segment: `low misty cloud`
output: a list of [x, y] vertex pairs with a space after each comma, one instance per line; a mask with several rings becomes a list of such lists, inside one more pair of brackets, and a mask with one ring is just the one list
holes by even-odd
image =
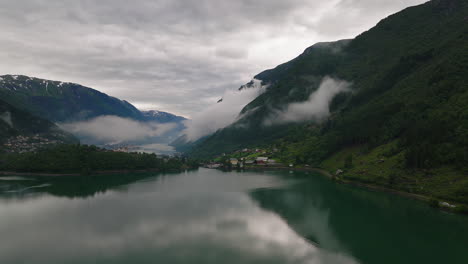
[[9, 112], [5, 112], [1, 114], [0, 115], [0, 120], [2, 120], [11, 127], [13, 127], [13, 125], [11, 117], [11, 113]]
[[175, 152], [175, 148], [166, 144], [147, 144], [145, 145], [139, 145], [137, 151], [139, 152], [152, 153], [167, 154]]
[[351, 84], [345, 81], [337, 80], [327, 76], [328, 77], [324, 77], [318, 89], [312, 93], [307, 101], [303, 102], [290, 104], [282, 111], [275, 111], [270, 117], [264, 121], [265, 126], [278, 124], [313, 120], [320, 121], [328, 117], [330, 113], [329, 110], [329, 106], [333, 98], [339, 93], [348, 91]]
[[90, 138], [90, 139], [102, 142], [106, 144], [115, 144], [127, 141], [145, 140], [145, 139], [153, 137], [162, 136], [169, 132], [178, 125], [174, 123], [167, 123], [163, 124], [155, 123], [145, 123], [116, 116], [101, 116], [90, 120], [71, 123], [66, 123], [59, 125], [65, 130], [79, 137]]
[[192, 119], [185, 122], [187, 128], [184, 132], [188, 141], [194, 141], [202, 137], [213, 133], [220, 129], [224, 128], [235, 122], [243, 108], [249, 103], [265, 91], [266, 87], [261, 85], [261, 81], [257, 80], [253, 80], [251, 87], [240, 90], [226, 90], [221, 102], [209, 106], [202, 111], [196, 114], [194, 114]]

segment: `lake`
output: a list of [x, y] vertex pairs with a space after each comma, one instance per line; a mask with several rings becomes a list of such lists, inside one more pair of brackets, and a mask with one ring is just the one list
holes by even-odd
[[81, 263], [270, 263], [381, 263], [468, 263], [468, 217], [450, 214], [430, 208], [424, 203], [388, 194], [337, 184], [316, 173], [279, 171], [269, 172], [224, 172], [216, 170], [201, 169], [182, 173], [103, 176], [79, 178], [59, 178], [39, 179], [8, 177], [0, 179], [0, 264], [29, 263]]

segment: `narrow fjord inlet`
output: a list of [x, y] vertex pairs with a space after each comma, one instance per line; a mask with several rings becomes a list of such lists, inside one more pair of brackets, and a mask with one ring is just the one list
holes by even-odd
[[301, 172], [224, 172], [216, 170], [200, 169], [182, 173], [103, 176], [86, 179], [49, 179], [6, 178], [0, 181], [1, 196], [0, 201], [0, 231], [2, 235], [0, 249], [0, 263], [45, 263], [49, 264], [70, 263], [219, 263], [220, 259], [225, 263], [363, 263], [428, 263], [465, 263], [468, 259], [468, 217], [452, 215], [427, 207], [424, 203], [390, 195], [338, 184], [318, 174]]

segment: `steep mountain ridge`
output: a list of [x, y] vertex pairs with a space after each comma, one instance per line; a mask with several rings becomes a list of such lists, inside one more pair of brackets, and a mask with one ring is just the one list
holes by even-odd
[[155, 110], [149, 110], [145, 111], [141, 111], [141, 112], [143, 116], [146, 121], [155, 121], [161, 123], [179, 123], [183, 121], [188, 120], [184, 117], [175, 115], [167, 112]]
[[104, 115], [112, 115], [139, 120], [145, 120], [141, 112], [128, 102], [112, 97], [93, 89], [78, 84], [65, 82], [53, 81], [20, 75], [4, 75], [0, 77], [0, 95], [2, 99], [18, 107], [54, 122], [67, 122], [85, 120]]
[[[258, 74], [255, 78], [270, 85], [267, 90], [244, 108], [241, 114], [251, 111], [236, 123], [201, 142], [192, 151], [193, 155], [207, 156], [231, 151], [249, 146], [271, 143], [275, 140], [289, 135], [291, 130], [304, 129], [302, 124], [292, 123], [271, 127], [264, 125], [264, 120], [275, 112], [284, 110], [290, 104], [305, 101], [320, 85], [324, 77], [328, 76], [352, 83], [352, 92], [340, 94], [334, 98], [330, 106], [332, 114], [328, 121], [320, 125], [318, 132], [328, 144], [325, 153], [330, 154], [346, 145], [371, 143], [377, 145], [399, 137], [412, 130], [417, 121], [429, 120], [428, 116], [433, 115], [444, 107], [448, 111], [466, 92], [468, 32], [467, 24], [467, 2], [460, 0], [433, 0], [422, 5], [408, 8], [381, 21], [373, 28], [352, 40], [344, 40], [332, 43], [319, 43], [312, 46], [294, 60]], [[454, 130], [458, 131], [457, 126], [455, 121], [451, 121]], [[463, 121], [460, 115], [454, 119]], [[440, 118], [432, 117], [431, 122]]]

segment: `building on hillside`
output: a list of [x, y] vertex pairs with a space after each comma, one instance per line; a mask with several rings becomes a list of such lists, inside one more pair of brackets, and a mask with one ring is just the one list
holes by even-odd
[[210, 163], [212, 164], [207, 164], [206, 167], [212, 169], [216, 169], [222, 167], [222, 164], [216, 163]]
[[278, 164], [276, 160], [270, 159], [267, 161], [267, 164], [273, 166]]
[[246, 160], [245, 163], [246, 166], [249, 166], [254, 164], [256, 162], [253, 160]]
[[232, 166], [237, 166], [239, 162], [238, 159], [234, 158], [230, 158], [230, 160], [229, 161]]
[[255, 161], [256, 164], [259, 165], [266, 165], [268, 161], [268, 157], [257, 157]]

